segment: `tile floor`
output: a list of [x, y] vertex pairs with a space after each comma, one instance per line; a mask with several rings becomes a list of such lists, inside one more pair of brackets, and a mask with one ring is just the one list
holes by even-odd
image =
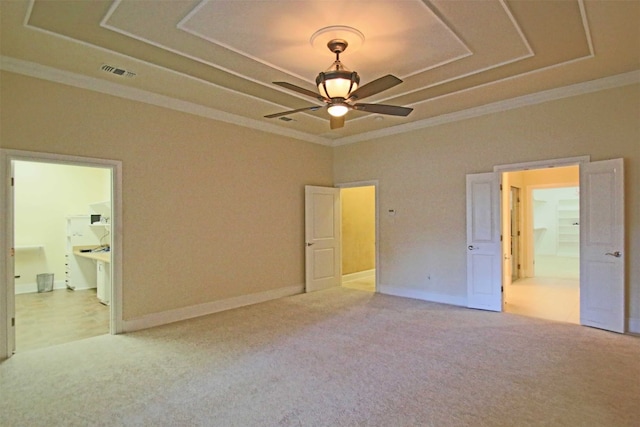
[[21, 294], [15, 295], [16, 321], [16, 352], [20, 352], [64, 343], [109, 333], [109, 308], [98, 302], [95, 289], [74, 291], [66, 290], [55, 290], [51, 292]]
[[[505, 289], [505, 299], [504, 312], [570, 323], [579, 324], [579, 272], [578, 263], [575, 258], [563, 261], [555, 257], [538, 261], [541, 265], [542, 270], [547, 277], [540, 277], [521, 279], [513, 283]], [[372, 292], [375, 292], [375, 275], [367, 278], [343, 282], [342, 286], [349, 288]], [[562, 277], [553, 277], [555, 274]]]
[[579, 324], [579, 279], [573, 279], [546, 277], [536, 277], [517, 280], [505, 288], [505, 298], [504, 311], [511, 313], [552, 320]]

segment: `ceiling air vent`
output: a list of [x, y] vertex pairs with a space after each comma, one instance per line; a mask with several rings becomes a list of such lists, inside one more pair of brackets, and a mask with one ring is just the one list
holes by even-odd
[[132, 78], [136, 76], [136, 73], [117, 67], [105, 64], [103, 64], [100, 68], [101, 70], [110, 74], [111, 74], [122, 77]]

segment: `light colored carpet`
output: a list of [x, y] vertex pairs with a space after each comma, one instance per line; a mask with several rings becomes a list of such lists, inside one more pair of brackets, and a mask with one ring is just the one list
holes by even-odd
[[491, 313], [341, 288], [277, 300], [121, 336], [102, 336], [19, 354], [0, 364], [0, 426], [540, 426], [637, 426], [640, 419], [640, 339], [570, 324], [534, 319], [506, 313]]

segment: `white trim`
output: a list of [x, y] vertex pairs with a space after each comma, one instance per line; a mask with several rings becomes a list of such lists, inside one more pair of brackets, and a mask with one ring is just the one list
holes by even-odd
[[[619, 87], [640, 83], [640, 70], [612, 76], [548, 90], [483, 105], [414, 122], [374, 131], [366, 132], [356, 135], [340, 138], [333, 141], [333, 146], [344, 145], [413, 131], [482, 116], [547, 102]], [[432, 101], [435, 98], [423, 101], [425, 102]]]
[[236, 125], [263, 131], [323, 145], [331, 145], [331, 140], [296, 131], [229, 113], [190, 102], [180, 100], [148, 91], [129, 87], [121, 84], [70, 72], [22, 60], [4, 56], [0, 56], [0, 69], [78, 88], [85, 89], [114, 96], [191, 114]]
[[[100, 27], [126, 36], [130, 38], [172, 53], [177, 55], [227, 73], [237, 75], [246, 80], [271, 89], [275, 89], [295, 96], [308, 102], [310, 98], [297, 94], [293, 94], [289, 92], [251, 77], [245, 74], [240, 74], [238, 70], [233, 70], [219, 65], [200, 57], [183, 52], [169, 46], [121, 29], [108, 23], [112, 16], [123, 2], [123, 0], [116, 0], [100, 23]], [[194, 10], [201, 8], [207, 3], [202, 1], [181, 21], [178, 23], [177, 28], [189, 34], [206, 40], [210, 43], [219, 45], [238, 54], [276, 69], [301, 80], [306, 81], [304, 77], [292, 73], [247, 55], [227, 45], [208, 38], [181, 26], [182, 22], [188, 18]], [[264, 102], [265, 100], [246, 93], [231, 89], [200, 78], [195, 77], [183, 72], [179, 72], [169, 68], [146, 61], [143, 61], [138, 58], [133, 58], [136, 60], [157, 68], [177, 74], [183, 77], [189, 78], [224, 90]], [[58, 33], [50, 32], [34, 26], [29, 27], [41, 31], [46, 31], [50, 34], [56, 36], [60, 36]], [[280, 104], [273, 104], [282, 108], [288, 108]], [[99, 46], [87, 43], [89, 46], [97, 47]], [[325, 104], [317, 103], [321, 106]], [[76, 38], [71, 40], [78, 41]]]
[[432, 302], [448, 304], [467, 308], [467, 300], [466, 296], [462, 297], [458, 296], [449, 295], [434, 293], [413, 288], [409, 288], [384, 285], [378, 286], [378, 291], [383, 294], [422, 300]]
[[4, 236], [0, 241], [0, 361], [9, 358], [14, 351], [15, 329], [11, 325], [11, 320], [15, 315], [15, 291], [10, 284], [14, 284], [15, 280], [14, 265], [14, 258], [11, 253], [13, 244], [13, 199], [10, 187], [10, 181], [12, 177], [12, 162], [5, 158], [4, 150], [0, 149], [0, 198], [0, 232]]
[[591, 32], [587, 17], [586, 9], [584, 4], [584, 0], [579, 0], [578, 3], [580, 10], [583, 26], [585, 31], [585, 35], [589, 48], [591, 56], [595, 56], [595, 51], [593, 45]]
[[342, 275], [342, 282], [343, 284], [347, 282], [352, 281], [366, 279], [371, 277], [375, 277], [376, 273], [376, 269], [369, 269], [371, 270], [366, 270]]
[[250, 305], [299, 294], [304, 293], [304, 284], [299, 284], [273, 290], [230, 298], [156, 313], [125, 321], [124, 324], [124, 331], [130, 332], [149, 328], [180, 321], [224, 311]]
[[[117, 160], [101, 159], [40, 152], [33, 152], [9, 149], [0, 149], [0, 170], [5, 170], [2, 174], [5, 183], [9, 183], [11, 176], [11, 165], [13, 161], [23, 161], [64, 164], [69, 165], [98, 167], [109, 169], [111, 173], [112, 203], [112, 261], [110, 265], [112, 269], [112, 290], [111, 301], [116, 302], [110, 305], [110, 334], [117, 334], [123, 332], [122, 307], [122, 235], [123, 231], [122, 222], [122, 162]], [[8, 277], [8, 273], [13, 270], [9, 264], [13, 263], [13, 258], [9, 256], [11, 249], [11, 245], [14, 240], [13, 231], [9, 226], [10, 222], [9, 216], [13, 214], [13, 205], [7, 199], [9, 195], [5, 185], [0, 185], [0, 202], [3, 207], [0, 211], [0, 230], [5, 230], [5, 244], [0, 245], [0, 259], [7, 261], [0, 263], [0, 278], [5, 278], [0, 283], [0, 315], [0, 360], [10, 357], [13, 349], [9, 349], [9, 340], [10, 318], [4, 314], [14, 311], [9, 309], [9, 302], [14, 300], [9, 298], [9, 293], [15, 296], [15, 291], [11, 285], [15, 284], [13, 277]]]
[[500, 165], [495, 165], [492, 172], [507, 172], [527, 170], [552, 168], [556, 167], [573, 166], [590, 162], [590, 155], [583, 155], [585, 156], [580, 156], [565, 158], [553, 159], [529, 162]]
[[108, 81], [62, 70], [6, 56], [0, 56], [0, 70], [6, 71], [80, 88], [162, 107], [257, 130], [322, 145], [339, 146], [413, 131], [528, 106], [619, 87], [640, 83], [640, 71], [635, 71], [521, 96], [430, 118], [414, 122], [336, 139], [327, 138], [285, 128], [260, 121], [228, 113], [208, 107]]

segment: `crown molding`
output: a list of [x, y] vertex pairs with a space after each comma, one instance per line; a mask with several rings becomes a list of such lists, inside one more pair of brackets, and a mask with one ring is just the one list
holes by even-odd
[[47, 66], [6, 56], [0, 56], [0, 70], [11, 72], [53, 82], [123, 98], [166, 108], [240, 126], [322, 145], [332, 145], [332, 140], [327, 138], [319, 137], [302, 132], [291, 130], [208, 107], [143, 90], [108, 81]]
[[0, 70], [11, 72], [66, 85], [89, 90], [170, 109], [265, 132], [327, 146], [338, 146], [390, 136], [504, 111], [618, 87], [640, 83], [640, 70], [630, 72], [544, 91], [438, 116], [415, 122], [336, 139], [325, 138], [298, 131], [288, 129], [222, 111], [212, 108], [112, 82], [6, 56], [0, 56]]
[[482, 116], [547, 102], [624, 86], [640, 83], [640, 70], [634, 71], [594, 80], [548, 90], [492, 103], [468, 109], [442, 115], [411, 123], [387, 128], [338, 139], [333, 142], [333, 146], [345, 145], [413, 131]]

